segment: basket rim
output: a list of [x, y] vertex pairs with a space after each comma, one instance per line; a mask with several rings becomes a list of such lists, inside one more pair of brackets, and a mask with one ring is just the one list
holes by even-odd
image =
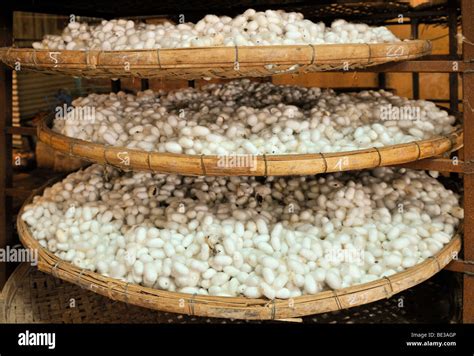
[[79, 268], [61, 259], [41, 246], [37, 240], [32, 236], [26, 223], [21, 219], [25, 206], [31, 202], [34, 197], [62, 177], [60, 176], [50, 180], [31, 194], [22, 206], [17, 218], [17, 226], [20, 240], [26, 248], [38, 251], [38, 269], [43, 272], [48, 273], [56, 277], [112, 299], [156, 310], [197, 316], [253, 320], [271, 320], [298, 317], [343, 309], [368, 303], [387, 298], [426, 280], [441, 270], [457, 255], [461, 247], [462, 222], [449, 243], [444, 246], [438, 253], [422, 262], [399, 273], [370, 282], [333, 291], [325, 291], [312, 295], [305, 295], [287, 300], [276, 299], [272, 300], [241, 297], [220, 297], [196, 295], [177, 292], [172, 292], [140, 286], [104, 276], [98, 273]]
[[54, 131], [48, 125], [53, 119], [52, 115], [42, 118], [37, 127], [37, 136], [40, 141], [60, 152], [93, 162], [110, 165], [123, 170], [140, 170], [161, 173], [173, 173], [185, 175], [214, 176], [277, 176], [317, 174], [374, 168], [406, 163], [436, 156], [448, 152], [457, 150], [463, 146], [463, 130], [460, 126], [446, 136], [438, 136], [428, 139], [399, 144], [348, 151], [327, 153], [287, 154], [267, 154], [259, 155], [243, 154], [234, 156], [247, 157], [253, 161], [246, 167], [222, 167], [222, 155], [193, 155], [132, 149], [122, 146], [113, 146], [69, 137]]
[[227, 46], [125, 50], [104, 51], [100, 50], [62, 50], [9, 47], [0, 48], [0, 60], [14, 68], [18, 61], [23, 69], [50, 72], [59, 72], [71, 75], [90, 77], [131, 77], [135, 76], [145, 78], [162, 77], [187, 79], [216, 78], [262, 77], [283, 74], [291, 74], [339, 69], [360, 68], [388, 62], [417, 58], [431, 53], [432, 45], [429, 40], [415, 39], [396, 42], [377, 43], [314, 44], [292, 45], [245, 46]]

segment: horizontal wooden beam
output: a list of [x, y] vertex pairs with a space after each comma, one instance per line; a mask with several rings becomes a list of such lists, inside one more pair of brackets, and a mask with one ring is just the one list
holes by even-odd
[[474, 276], [474, 263], [470, 263], [459, 259], [458, 260], [454, 260], [449, 263], [444, 269], [455, 272], [473, 274]]
[[[382, 64], [365, 68], [362, 68], [346, 70], [346, 72], [410, 72], [433, 73], [453, 73], [457, 72], [461, 73], [474, 71], [474, 63], [468, 62], [464, 62], [460, 60], [438, 59], [430, 59], [430, 57], [424, 57], [423, 59], [417, 60], [394, 62]], [[332, 70], [334, 71], [345, 72], [342, 70]]]
[[34, 127], [21, 127], [9, 126], [11, 127], [6, 127], [5, 130], [7, 134], [14, 134], [26, 136], [36, 136], [37, 129]]
[[8, 188], [7, 187], [6, 192], [7, 196], [14, 197], [26, 198], [27, 197], [32, 193], [32, 190], [23, 189], [19, 188], [10, 188], [12, 187]]
[[464, 165], [464, 161], [457, 161], [455, 165], [454, 160], [446, 158], [430, 158], [421, 160], [407, 163], [399, 165], [396, 165], [396, 167], [401, 167], [413, 169], [426, 170], [431, 170], [435, 171], [446, 172], [463, 173]]

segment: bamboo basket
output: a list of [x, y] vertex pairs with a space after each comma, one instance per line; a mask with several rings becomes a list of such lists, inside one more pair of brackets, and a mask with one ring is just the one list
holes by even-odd
[[[7, 281], [0, 295], [0, 323], [65, 323], [69, 324], [80, 323], [109, 323], [132, 324], [141, 323], [176, 324], [253, 324], [276, 323], [271, 321], [247, 320], [234, 320], [218, 318], [205, 318], [152, 310], [112, 300], [103, 296], [39, 271], [27, 263], [22, 263], [15, 270]], [[402, 323], [407, 324], [433, 322], [450, 322], [453, 317], [453, 312], [446, 315], [442, 308], [448, 303], [454, 307], [458, 305], [454, 296], [456, 292], [451, 290], [454, 286], [440, 274], [424, 283], [401, 293], [392, 298], [352, 308], [309, 316], [302, 318], [294, 318], [282, 321], [306, 323], [376, 324], [387, 323]], [[400, 300], [413, 308], [400, 308]], [[424, 307], [416, 306], [421, 297], [424, 302]]]
[[333, 172], [365, 169], [400, 164], [428, 158], [459, 149], [463, 144], [463, 129], [454, 130], [449, 136], [440, 136], [425, 140], [376, 148], [334, 153], [263, 155], [254, 156], [246, 155], [240, 156], [243, 164], [237, 165], [225, 164], [222, 156], [214, 155], [194, 155], [152, 152], [143, 151], [121, 147], [104, 145], [68, 137], [53, 131], [48, 126], [48, 121], [53, 118], [45, 118], [38, 126], [38, 138], [42, 142], [61, 152], [93, 162], [111, 165], [126, 171], [137, 170], [187, 175], [210, 176], [265, 176], [308, 175]]
[[196, 295], [159, 290], [128, 283], [79, 268], [59, 258], [51, 252], [43, 248], [31, 234], [25, 222], [20, 219], [25, 205], [31, 202], [34, 196], [40, 193], [53, 182], [50, 181], [31, 195], [25, 202], [17, 217], [17, 227], [20, 240], [26, 248], [38, 251], [38, 269], [68, 282], [73, 283], [114, 300], [156, 310], [198, 316], [220, 318], [255, 320], [265, 320], [286, 319], [344, 309], [365, 304], [386, 298], [418, 284], [426, 280], [438, 272], [454, 258], [460, 250], [461, 240], [459, 233], [439, 252], [434, 256], [417, 265], [397, 274], [371, 282], [333, 291], [326, 291], [313, 295], [308, 295], [286, 300], [253, 299], [242, 297], [220, 297]]
[[140, 50], [108, 51], [90, 50], [86, 51], [72, 50], [37, 50], [30, 48], [0, 48], [0, 60], [16, 70], [23, 69], [82, 77], [103, 77], [110, 78], [131, 77], [154, 78], [183, 79], [261, 77], [282, 74], [296, 74], [337, 69], [344, 70], [366, 67], [388, 62], [406, 60], [420, 57], [431, 53], [431, 42], [424, 40], [406, 40], [400, 42], [372, 44], [336, 44], [216, 47]]

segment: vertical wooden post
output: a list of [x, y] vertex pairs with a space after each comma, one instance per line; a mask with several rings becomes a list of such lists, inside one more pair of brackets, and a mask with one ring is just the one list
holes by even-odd
[[[449, 40], [449, 54], [451, 59], [457, 59], [458, 42], [457, 35], [458, 20], [457, 15], [457, 1], [449, 1], [448, 4], [448, 18]], [[451, 113], [457, 113], [459, 110], [458, 106], [459, 98], [459, 84], [458, 73], [449, 73], [450, 94], [449, 98], [450, 100], [450, 109]]]
[[[465, 72], [463, 75], [463, 101], [464, 123], [464, 159], [467, 164], [474, 164], [474, 72]], [[474, 174], [464, 174], [464, 239], [463, 243], [464, 257], [465, 261], [474, 261]], [[474, 20], [474, 2], [471, 0], [462, 0], [462, 32], [465, 39], [463, 42], [463, 61], [474, 62]], [[474, 323], [474, 276], [466, 274], [464, 274], [463, 281], [463, 323]]]
[[[12, 216], [12, 198], [7, 195], [7, 188], [12, 186], [12, 136], [6, 132], [6, 127], [12, 126], [12, 71], [4, 65], [0, 64], [0, 248], [4, 248], [12, 242], [13, 225]], [[13, 12], [5, 2], [0, 8], [0, 47], [11, 46], [13, 38]], [[0, 262], [0, 287], [2, 289], [8, 277], [7, 262]]]
[[[415, 99], [419, 99], [420, 97], [420, 77], [418, 72], [414, 72], [413, 74], [412, 72], [412, 98]], [[419, 37], [419, 24], [418, 19], [413, 19], [412, 17], [411, 22], [411, 39], [418, 39]]]

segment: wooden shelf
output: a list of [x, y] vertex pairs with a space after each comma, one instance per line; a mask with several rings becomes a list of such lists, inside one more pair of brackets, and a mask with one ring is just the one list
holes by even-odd
[[[409, 73], [413, 72], [426, 73], [457, 73], [470, 72], [474, 71], [474, 62], [464, 62], [458, 59], [447, 59], [447, 56], [444, 56], [444, 59], [439, 59], [439, 56], [427, 56], [422, 59], [418, 59], [400, 62], [383, 64], [369, 68], [350, 70], [346, 72], [354, 71], [361, 72], [375, 72], [379, 73], [388, 72], [402, 72]], [[341, 73], [341, 70], [337, 71]]]
[[418, 160], [420, 161], [411, 162], [399, 165], [396, 165], [396, 167], [401, 167], [413, 169], [426, 170], [430, 170], [444, 172], [463, 173], [465, 165], [463, 161], [458, 161], [456, 165], [452, 159], [444, 158], [427, 158], [429, 159]]
[[14, 134], [28, 136], [36, 136], [37, 129], [34, 127], [22, 127], [8, 126], [10, 127], [6, 127], [5, 130], [7, 134]]

